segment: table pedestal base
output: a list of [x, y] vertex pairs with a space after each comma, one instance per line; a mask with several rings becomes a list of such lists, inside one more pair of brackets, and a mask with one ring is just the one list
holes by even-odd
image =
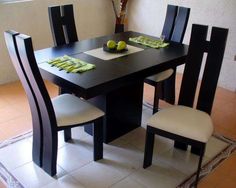
[[[141, 126], [142, 111], [143, 89], [143, 83], [141, 80], [140, 82], [122, 87], [114, 91], [110, 92], [105, 95], [101, 95], [88, 100], [101, 109], [106, 113], [104, 120], [104, 143], [108, 143], [119, 137], [140, 126]], [[92, 126], [90, 125], [85, 126], [85, 131], [91, 135], [92, 135]]]

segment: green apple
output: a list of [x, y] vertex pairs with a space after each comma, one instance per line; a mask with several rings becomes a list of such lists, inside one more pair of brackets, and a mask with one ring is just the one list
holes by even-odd
[[119, 41], [117, 45], [117, 50], [120, 51], [125, 49], [126, 47], [126, 42], [124, 41]]
[[108, 40], [107, 42], [107, 46], [109, 49], [113, 49], [116, 48], [116, 42], [113, 40]]

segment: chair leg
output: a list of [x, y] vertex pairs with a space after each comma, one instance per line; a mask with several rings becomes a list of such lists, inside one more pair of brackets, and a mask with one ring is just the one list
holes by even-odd
[[65, 89], [66, 88], [62, 88], [60, 87], [58, 92], [59, 94], [59, 95], [68, 93], [71, 94], [71, 92], [70, 91]]
[[152, 164], [153, 150], [154, 144], [154, 140], [155, 134], [149, 131], [147, 127], [146, 135], [145, 148], [144, 155], [143, 168], [147, 168], [148, 167]]
[[40, 122], [35, 119], [37, 118], [33, 119], [33, 141], [32, 154], [32, 158], [33, 162], [39, 166], [40, 167], [42, 167], [42, 161], [43, 145], [43, 134], [40, 126]]
[[157, 83], [155, 87], [154, 88], [154, 95], [153, 110], [153, 114], [157, 112], [158, 112], [159, 108], [159, 100], [162, 95], [162, 85], [161, 83]]
[[56, 169], [57, 161], [57, 155], [58, 141], [58, 137], [57, 132], [55, 132], [50, 135], [48, 134], [44, 134], [43, 153], [43, 157], [42, 161], [43, 165], [42, 167], [46, 173], [47, 172], [49, 175], [54, 176], [57, 172], [57, 167]]
[[157, 87], [155, 87], [154, 96], [153, 109], [153, 113], [154, 115], [157, 111], [158, 113], [159, 105], [159, 100], [158, 91]]
[[167, 79], [162, 82], [163, 84], [163, 92], [164, 94], [163, 99], [167, 102], [171, 104], [175, 104], [175, 90], [176, 74], [176, 68], [172, 68], [174, 71], [172, 75]]
[[93, 136], [93, 125], [91, 123], [84, 126], [84, 131], [90, 135]]
[[103, 118], [100, 118], [94, 122], [93, 131], [93, 139], [94, 149], [93, 153], [94, 161], [95, 161], [99, 160], [103, 158]]
[[201, 154], [201, 149], [200, 149], [196, 147], [193, 147], [192, 145], [191, 149], [191, 153], [195, 154], [200, 156]]
[[72, 138], [71, 134], [72, 136], [71, 129], [72, 128], [67, 128], [69, 129], [65, 129], [64, 132], [64, 141], [67, 142], [72, 139]]
[[204, 146], [200, 148], [200, 155], [199, 159], [198, 168], [196, 174], [195, 187], [197, 188], [198, 183], [201, 169], [202, 162], [205, 151], [205, 144]]
[[179, 149], [184, 150], [186, 151], [188, 146], [187, 144], [177, 141], [174, 142], [174, 147]]

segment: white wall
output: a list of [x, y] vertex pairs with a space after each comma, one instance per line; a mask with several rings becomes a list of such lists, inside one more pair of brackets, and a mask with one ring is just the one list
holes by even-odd
[[49, 23], [47, 8], [52, 5], [57, 5], [73, 3], [74, 7], [74, 11], [77, 30], [78, 35], [80, 39], [84, 39], [113, 33], [114, 31], [114, 24], [115, 20], [114, 16], [111, 2], [108, 0], [33, 0], [33, 1], [9, 4], [0, 4], [0, 73], [0, 84], [12, 81], [18, 79], [9, 57], [5, 44], [3, 33], [5, 30], [12, 29], [25, 34], [32, 36], [34, 48], [39, 49], [51, 46], [53, 46], [53, 43]]
[[191, 9], [190, 17], [189, 22], [184, 40], [184, 43], [188, 44], [189, 42], [191, 27], [192, 23], [204, 24], [205, 25], [222, 27], [229, 28], [229, 32], [227, 44], [223, 63], [219, 80], [218, 85], [236, 92], [236, 61], [234, 61], [234, 57], [236, 54], [236, 1], [234, 0], [179, 0], [129, 0], [128, 21], [128, 29], [131, 30], [137, 31], [156, 36], [160, 35], [163, 26], [167, 4], [172, 4], [182, 6], [190, 7]]

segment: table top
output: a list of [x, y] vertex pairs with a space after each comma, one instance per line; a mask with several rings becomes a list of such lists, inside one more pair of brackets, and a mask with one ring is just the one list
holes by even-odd
[[[43, 78], [48, 80], [56, 84], [61, 87], [66, 88], [75, 93], [76, 93], [85, 98], [91, 98], [118, 88], [126, 84], [131, 84], [142, 80], [146, 77], [156, 73], [160, 72], [169, 68], [184, 64], [188, 49], [187, 45], [171, 42], [169, 46], [164, 48], [155, 49], [134, 43], [128, 40], [130, 37], [145, 36], [144, 34], [130, 31], [127, 32], [85, 40], [66, 45], [39, 50], [34, 53]], [[101, 47], [108, 39], [112, 39], [116, 41], [123, 40], [127, 42], [127, 44], [141, 48], [145, 49], [144, 50], [118, 58], [109, 60], [102, 60], [84, 53], [89, 50]], [[96, 69], [81, 73], [67, 73], [49, 65], [49, 64], [44, 61], [64, 55], [68, 55], [96, 65]]]

